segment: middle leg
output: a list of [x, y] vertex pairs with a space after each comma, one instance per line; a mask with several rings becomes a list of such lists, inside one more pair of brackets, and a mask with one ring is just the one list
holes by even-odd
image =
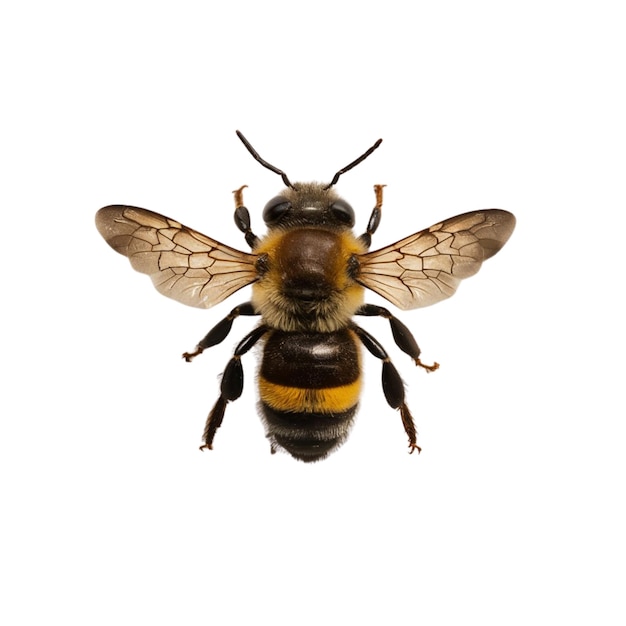
[[371, 304], [364, 304], [356, 311], [356, 315], [371, 316], [381, 316], [389, 321], [394, 340], [397, 346], [414, 360], [415, 364], [425, 369], [430, 372], [437, 370], [440, 365], [436, 362], [431, 365], [427, 365], [421, 362], [420, 357], [421, 351], [417, 343], [410, 330], [386, 308]]

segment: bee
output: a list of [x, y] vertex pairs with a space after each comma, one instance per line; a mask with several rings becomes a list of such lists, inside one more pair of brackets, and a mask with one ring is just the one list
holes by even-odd
[[259, 410], [272, 451], [283, 450], [302, 462], [323, 460], [347, 439], [356, 413], [362, 386], [361, 345], [382, 363], [382, 389], [389, 407], [398, 410], [411, 450], [420, 452], [414, 420], [406, 403], [404, 383], [382, 344], [353, 320], [355, 316], [379, 316], [388, 320], [395, 344], [419, 366], [433, 372], [439, 364], [427, 365], [420, 360], [420, 349], [409, 329], [386, 308], [363, 302], [366, 287], [403, 310], [431, 305], [453, 295], [460, 281], [477, 273], [483, 261], [495, 255], [507, 241], [516, 225], [512, 213], [496, 209], [468, 212], [441, 222], [370, 253], [371, 237], [380, 225], [384, 185], [374, 185], [376, 201], [364, 234], [354, 235], [355, 215], [353, 208], [333, 190], [341, 175], [355, 167], [379, 147], [381, 138], [357, 159], [337, 172], [329, 183], [291, 183], [286, 174], [263, 159], [238, 130], [238, 138], [261, 165], [281, 176], [285, 189], [266, 204], [262, 214], [268, 233], [260, 238], [251, 229], [250, 214], [243, 201], [244, 186], [234, 192], [236, 224], [251, 249], [250, 253], [234, 249], [162, 215], [133, 206], [111, 205], [98, 210], [95, 221], [100, 234], [115, 251], [129, 258], [133, 269], [149, 275], [159, 293], [188, 305], [208, 309], [247, 285], [252, 285], [252, 298], [236, 307], [207, 333], [194, 350], [181, 355], [188, 363], [205, 350], [225, 340], [238, 316], [260, 316], [260, 323], [239, 342], [222, 375], [219, 396], [206, 421], [201, 449], [212, 449], [215, 434], [222, 423], [227, 404], [241, 397], [244, 381], [241, 358], [260, 342], [263, 346], [258, 375]]

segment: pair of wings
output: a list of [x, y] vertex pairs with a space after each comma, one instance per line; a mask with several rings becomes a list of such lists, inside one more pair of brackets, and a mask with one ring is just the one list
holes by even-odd
[[[256, 255], [236, 250], [164, 216], [144, 209], [129, 206], [113, 205], [102, 208], [96, 215], [96, 224], [100, 233], [111, 247], [128, 258], [135, 270], [149, 275], [158, 291], [164, 295], [190, 306], [208, 308], [222, 301], [241, 288], [257, 280]], [[384, 248], [359, 255], [360, 272], [357, 279], [360, 284], [374, 291], [401, 309], [411, 309], [431, 305], [453, 295], [460, 281], [476, 273], [484, 261], [498, 252], [507, 241], [515, 226], [515, 218], [511, 213], [497, 209], [466, 213], [446, 220]]]

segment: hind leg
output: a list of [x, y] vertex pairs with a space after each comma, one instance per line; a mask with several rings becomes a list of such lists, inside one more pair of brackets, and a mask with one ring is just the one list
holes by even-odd
[[421, 449], [417, 444], [417, 433], [413, 419], [405, 400], [405, 391], [404, 384], [399, 374], [382, 345], [372, 336], [363, 329], [353, 324], [352, 328], [368, 351], [374, 356], [382, 361], [382, 385], [384, 394], [389, 406], [400, 411], [403, 426], [409, 440], [409, 446], [411, 455], [416, 450], [420, 453]]
[[224, 371], [221, 382], [219, 398], [208, 416], [203, 434], [203, 444], [200, 449], [212, 449], [213, 440], [217, 430], [222, 423], [227, 403], [240, 397], [243, 390], [244, 377], [241, 361], [241, 356], [250, 350], [269, 329], [262, 324], [256, 328], [243, 338], [237, 346], [231, 359], [228, 363]]

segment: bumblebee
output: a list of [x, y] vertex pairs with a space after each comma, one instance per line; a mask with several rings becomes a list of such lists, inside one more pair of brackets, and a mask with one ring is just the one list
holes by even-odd
[[390, 407], [399, 411], [411, 452], [419, 449], [414, 421], [406, 403], [404, 383], [381, 343], [353, 321], [355, 316], [380, 316], [388, 320], [395, 344], [419, 366], [431, 372], [439, 367], [422, 363], [419, 348], [409, 329], [386, 308], [364, 302], [364, 288], [371, 289], [402, 310], [431, 305], [453, 295], [460, 281], [477, 273], [483, 261], [498, 253], [516, 226], [513, 214], [496, 208], [458, 215], [371, 253], [368, 249], [381, 220], [383, 185], [374, 186], [376, 201], [364, 234], [354, 235], [355, 214], [351, 206], [333, 190], [340, 176], [368, 157], [383, 141], [379, 140], [357, 159], [337, 172], [330, 183], [291, 183], [286, 174], [263, 159], [238, 130], [239, 138], [258, 163], [281, 176], [286, 188], [266, 204], [262, 214], [268, 233], [262, 238], [252, 232], [249, 212], [243, 203], [243, 187], [235, 191], [235, 221], [251, 249], [251, 254], [236, 250], [162, 215], [131, 206], [111, 205], [98, 210], [95, 222], [100, 233], [112, 248], [129, 259], [134, 269], [150, 276], [158, 292], [192, 307], [209, 308], [245, 286], [252, 285], [252, 300], [237, 306], [200, 341], [195, 350], [182, 354], [188, 363], [206, 349], [225, 340], [238, 316], [260, 316], [260, 323], [239, 342], [222, 375], [219, 398], [207, 418], [201, 449], [212, 449], [214, 437], [223, 420], [227, 404], [241, 397], [244, 381], [241, 358], [260, 342], [263, 347], [258, 376], [259, 410], [272, 451], [283, 450], [305, 463], [324, 459], [347, 439], [356, 413], [362, 386], [361, 345], [382, 363], [382, 390]]

